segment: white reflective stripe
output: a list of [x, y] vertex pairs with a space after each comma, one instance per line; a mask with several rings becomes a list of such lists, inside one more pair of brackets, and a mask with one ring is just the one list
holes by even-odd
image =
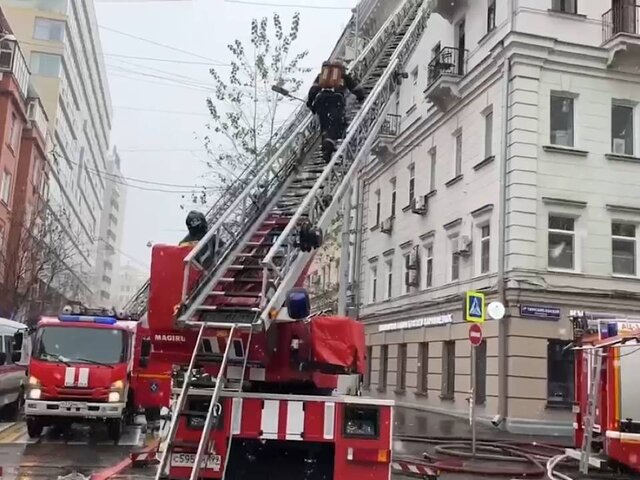
[[89, 368], [79, 368], [78, 381], [78, 387], [87, 387], [88, 385], [89, 373]]
[[239, 435], [241, 432], [242, 412], [243, 404], [243, 400], [240, 398], [233, 398], [232, 405], [232, 435]]
[[67, 386], [71, 386], [75, 385], [75, 371], [76, 371], [75, 367], [67, 367], [65, 370], [65, 374], [64, 385]]
[[407, 465], [409, 470], [414, 473], [420, 473], [420, 470], [416, 467], [418, 466], [411, 464], [409, 464]]
[[254, 381], [265, 381], [266, 377], [266, 370], [263, 368], [249, 368], [249, 380]]
[[279, 409], [280, 401], [274, 400], [265, 400], [262, 412], [261, 425], [262, 434], [261, 438], [270, 439], [277, 439], [278, 435]]
[[347, 453], [347, 460], [353, 460], [353, 448], [349, 447]]
[[231, 379], [235, 379], [239, 380], [242, 379], [242, 373], [243, 367], [241, 366], [228, 366], [227, 369], [227, 378]]
[[324, 421], [323, 438], [329, 440], [334, 438], [334, 433], [335, 411], [335, 403], [327, 402], [325, 404], [324, 417]]
[[286, 440], [302, 440], [302, 433], [304, 430], [304, 422], [305, 418], [304, 409], [304, 402], [297, 402], [289, 401], [287, 405], [287, 415], [286, 436]]
[[606, 437], [611, 439], [615, 439], [619, 440], [623, 442], [627, 441], [636, 443], [640, 441], [640, 434], [636, 433], [626, 433], [614, 431], [606, 431]]
[[400, 464], [396, 462], [393, 462], [392, 465], [392, 469], [397, 470], [402, 470], [402, 468]]
[[593, 429], [593, 431], [597, 433], [601, 433], [602, 430], [600, 425], [594, 424]]

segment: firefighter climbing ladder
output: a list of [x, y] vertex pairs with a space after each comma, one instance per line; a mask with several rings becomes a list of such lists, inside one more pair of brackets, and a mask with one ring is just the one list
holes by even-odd
[[603, 358], [601, 349], [597, 347], [586, 351], [590, 361], [590, 365], [588, 371], [589, 379], [588, 400], [587, 398], [586, 414], [583, 421], [584, 429], [580, 460], [580, 471], [584, 474], [588, 474], [590, 457], [592, 453], [592, 442], [598, 404], [599, 392], [601, 379]]
[[[253, 330], [251, 326], [230, 324], [219, 325], [200, 322], [196, 344], [182, 385], [180, 394], [176, 403], [168, 435], [168, 440], [155, 476], [155, 480], [161, 480], [167, 478], [166, 471], [170, 464], [173, 451], [176, 446], [176, 439], [180, 418], [191, 413], [187, 409], [187, 402], [192, 386], [193, 377], [204, 334], [207, 328], [212, 328], [228, 330], [227, 342], [221, 362], [219, 372], [215, 380], [209, 404], [190, 476], [190, 480], [198, 480], [203, 460], [213, 452], [216, 446], [210, 444], [209, 437], [212, 428], [220, 418], [219, 399], [227, 384], [225, 374], [230, 356], [232, 351], [233, 339], [236, 333], [243, 329], [250, 329], [247, 345], [247, 353], [251, 345]], [[243, 364], [238, 392], [242, 390], [242, 384], [249, 356], [246, 352]], [[225, 467], [223, 471], [223, 479], [227, 464], [225, 461]], [[231, 446], [231, 437], [228, 442]]]

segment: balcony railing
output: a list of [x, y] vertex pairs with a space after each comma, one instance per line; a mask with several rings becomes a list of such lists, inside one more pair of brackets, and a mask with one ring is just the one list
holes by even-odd
[[29, 83], [29, 70], [25, 59], [16, 40], [2, 40], [0, 43], [0, 72], [9, 72], [13, 74], [19, 87], [21, 94], [26, 97]]
[[623, 33], [634, 35], [640, 35], [640, 5], [617, 5], [602, 15], [603, 42], [605, 43], [618, 34]]
[[428, 66], [428, 86], [430, 86], [440, 78], [444, 74], [456, 76], [464, 76], [466, 72], [466, 66], [468, 53], [466, 50], [453, 47], [445, 47], [432, 59]]
[[387, 136], [391, 136], [395, 137], [399, 134], [401, 117], [400, 115], [392, 114], [387, 114], [387, 115], [380, 129], [380, 135]]

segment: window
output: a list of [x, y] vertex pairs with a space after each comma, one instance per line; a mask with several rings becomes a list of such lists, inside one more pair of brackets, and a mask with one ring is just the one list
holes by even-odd
[[429, 188], [429, 192], [435, 191], [436, 187], [436, 156], [437, 152], [436, 148], [432, 148], [430, 152], [430, 167]]
[[26, 8], [32, 8], [40, 10], [45, 11], [63, 14], [67, 13], [67, 0], [9, 0], [8, 4], [11, 4]]
[[429, 345], [427, 342], [419, 343], [418, 356], [418, 383], [417, 388], [419, 393], [427, 394], [428, 389], [428, 376], [429, 370], [428, 366], [429, 358]]
[[452, 400], [454, 398], [455, 386], [455, 341], [447, 341], [443, 343], [442, 368], [442, 382], [441, 397], [444, 399], [448, 399]]
[[571, 342], [553, 339], [548, 341], [547, 354], [548, 363], [547, 376], [547, 389], [548, 387], [547, 401], [549, 405], [557, 405], [570, 407], [574, 399], [574, 353], [572, 348], [566, 348]]
[[480, 250], [480, 273], [484, 274], [485, 273], [489, 272], [490, 266], [490, 227], [487, 223], [487, 225], [481, 227], [480, 231], [481, 235]]
[[411, 255], [408, 253], [403, 256], [404, 262], [404, 292], [405, 294], [409, 294], [411, 292], [411, 288], [409, 284], [410, 282], [410, 275], [411, 269], [410, 271], [409, 266], [411, 262]]
[[613, 274], [636, 275], [636, 226], [631, 224], [619, 223], [612, 223], [612, 252]]
[[0, 184], [0, 200], [9, 206], [10, 201], [12, 182], [12, 174], [8, 171], [5, 170], [2, 175], [2, 180]]
[[411, 75], [413, 83], [414, 86], [418, 84], [419, 70], [420, 69], [416, 66], [412, 72]]
[[35, 25], [33, 37], [35, 39], [41, 40], [62, 42], [64, 40], [65, 26], [65, 22], [46, 18], [35, 18]]
[[487, 346], [486, 341], [484, 341], [477, 347], [471, 347], [475, 349], [475, 386], [474, 390], [475, 394], [475, 400], [476, 404], [484, 404], [486, 401], [486, 383], [487, 361]]
[[363, 382], [366, 389], [370, 388], [371, 383], [372, 361], [372, 347], [367, 345], [366, 350], [366, 369]]
[[380, 354], [380, 362], [378, 382], [378, 390], [382, 391], [386, 390], [387, 384], [388, 357], [388, 345], [383, 345], [379, 348], [381, 349]]
[[493, 31], [496, 27], [496, 0], [490, 0], [488, 5], [487, 14], [487, 32]]
[[376, 200], [376, 219], [375, 226], [379, 226], [381, 222], [381, 193], [378, 189], [375, 194]]
[[577, 13], [577, 0], [552, 0], [552, 10], [568, 13], [573, 13], [573, 14]]
[[430, 288], [433, 284], [433, 246], [431, 245], [426, 248], [426, 288]]
[[49, 77], [60, 77], [61, 71], [62, 59], [60, 55], [51, 54], [36, 52], [32, 52], [31, 57], [31, 70], [34, 75], [37, 75]]
[[633, 121], [634, 111], [633, 107], [613, 104], [612, 109], [612, 152], [617, 154], [634, 155], [634, 123]]
[[455, 177], [461, 175], [462, 169], [462, 132], [458, 132], [455, 137]]
[[378, 280], [377, 276], [378, 272], [377, 271], [377, 267], [373, 267], [371, 270], [371, 303], [375, 303], [377, 300], [377, 286]]
[[386, 265], [387, 265], [387, 280], [386, 299], [388, 299], [392, 298], [393, 286], [393, 264], [390, 260]]
[[575, 220], [572, 218], [557, 216], [549, 216], [548, 249], [548, 264], [549, 268], [566, 269], [571, 270], [575, 268], [575, 261], [574, 257], [575, 249]]
[[400, 392], [404, 392], [406, 388], [406, 382], [407, 360], [407, 344], [398, 344], [397, 373], [397, 379], [396, 390]]
[[485, 158], [489, 158], [493, 155], [492, 151], [493, 137], [493, 112], [490, 112], [485, 115]]
[[9, 139], [9, 145], [12, 150], [16, 151], [19, 141], [20, 127], [18, 123], [18, 117], [13, 112], [11, 116], [11, 121]]
[[396, 180], [395, 178], [391, 180], [392, 193], [391, 194], [391, 217], [395, 217], [396, 211], [397, 190], [396, 189]]
[[408, 187], [409, 193], [409, 204], [410, 204], [414, 201], [415, 197], [415, 166], [413, 163], [409, 168], [409, 183]]
[[574, 147], [574, 99], [570, 97], [555, 95], [551, 94], [551, 116], [550, 120], [551, 126], [551, 138], [550, 140], [553, 145], [558, 145], [568, 147]]
[[450, 240], [451, 248], [451, 281], [455, 281], [459, 280], [460, 268], [460, 257], [457, 251], [458, 237], [456, 236]]

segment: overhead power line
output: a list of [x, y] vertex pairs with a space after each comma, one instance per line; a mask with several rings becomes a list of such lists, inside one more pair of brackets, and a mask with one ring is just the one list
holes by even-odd
[[160, 113], [181, 115], [203, 116], [209, 117], [210, 114], [202, 112], [192, 112], [184, 111], [168, 110], [148, 108], [115, 105], [114, 108], [117, 109], [136, 111], [145, 112]]
[[[207, 66], [211, 66], [211, 62], [199, 61], [178, 60], [170, 59], [166, 59], [153, 57], [139, 56], [135, 56], [118, 54], [108, 53], [103, 53], [103, 55], [111, 57], [150, 61], [170, 63], [180, 64], [203, 65]], [[231, 63], [218, 63], [214, 66], [219, 67], [231, 67]]]

